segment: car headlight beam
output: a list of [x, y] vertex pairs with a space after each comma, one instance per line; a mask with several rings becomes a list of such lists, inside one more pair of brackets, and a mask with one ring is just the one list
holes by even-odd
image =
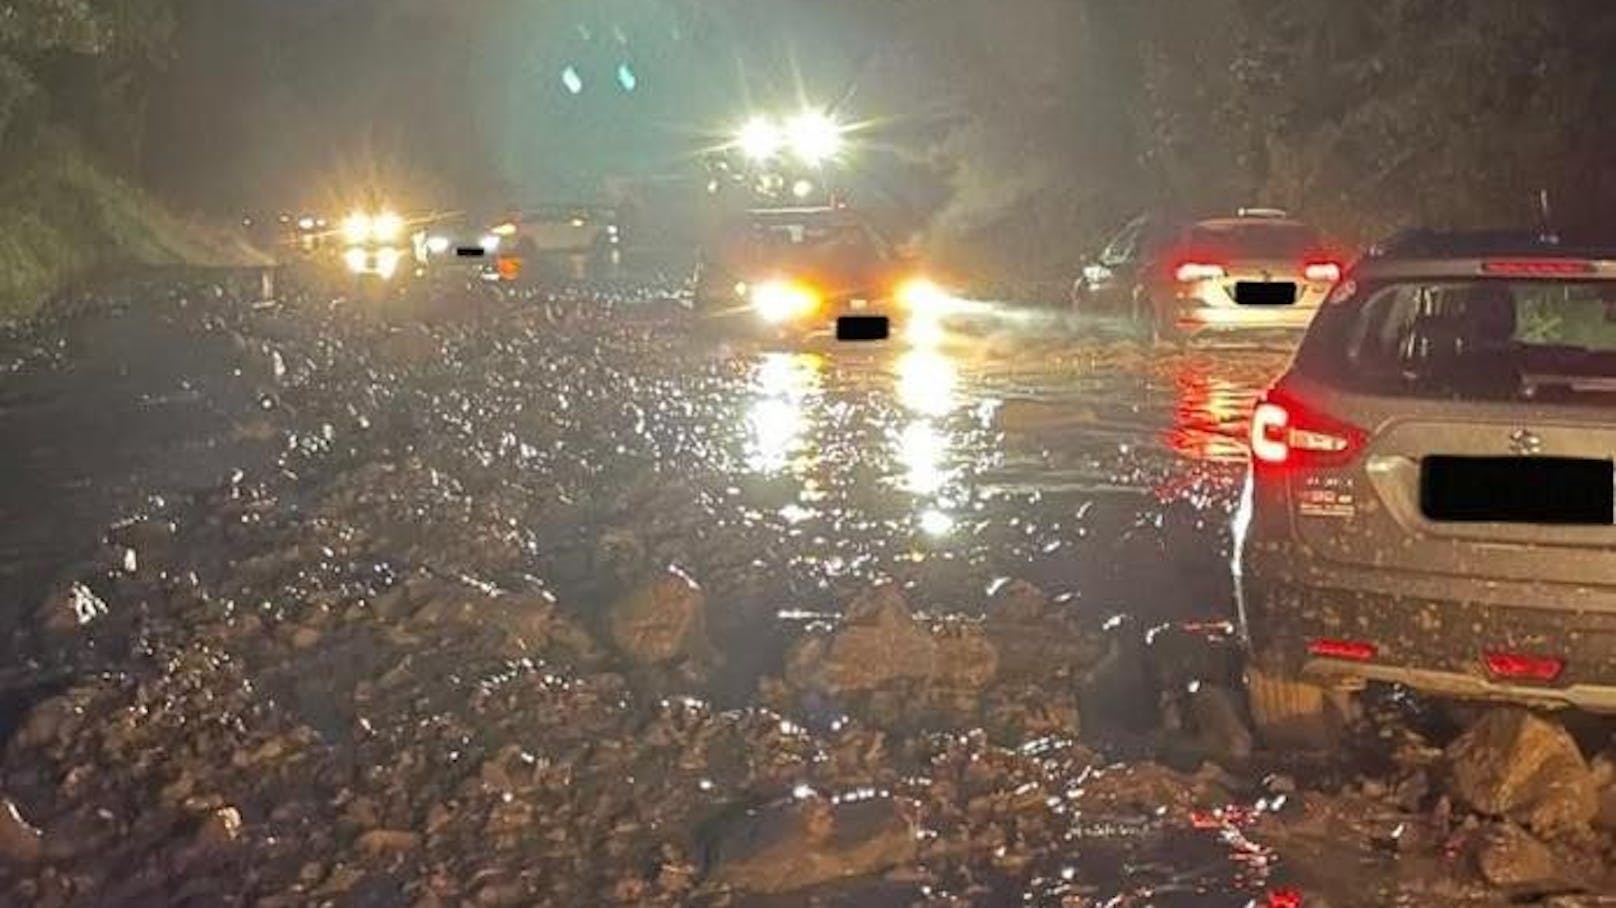
[[753, 307], [761, 318], [773, 324], [780, 324], [812, 313], [819, 305], [818, 294], [809, 287], [788, 281], [768, 281], [753, 288], [751, 292]]
[[930, 279], [923, 277], [915, 277], [904, 282], [899, 288], [897, 294], [898, 300], [905, 308], [916, 311], [938, 311], [946, 307], [951, 298], [948, 293]]

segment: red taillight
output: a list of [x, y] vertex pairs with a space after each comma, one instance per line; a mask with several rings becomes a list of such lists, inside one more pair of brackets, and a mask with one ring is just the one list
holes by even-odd
[[1594, 273], [1597, 269], [1593, 262], [1581, 260], [1553, 259], [1514, 259], [1510, 260], [1491, 260], [1483, 262], [1481, 267], [1483, 274], [1506, 276], [1533, 276], [1544, 277], [1584, 275]]
[[1174, 272], [1176, 280], [1181, 283], [1192, 283], [1205, 280], [1213, 280], [1220, 279], [1226, 276], [1226, 271], [1221, 265], [1204, 262], [1191, 261], [1178, 265]]
[[1328, 283], [1333, 284], [1340, 280], [1342, 269], [1340, 264], [1332, 261], [1314, 261], [1304, 265], [1303, 271], [1305, 280], [1315, 283]]
[[1343, 422], [1312, 412], [1281, 396], [1270, 395], [1259, 402], [1253, 413], [1250, 438], [1251, 453], [1256, 462], [1275, 465], [1331, 466], [1349, 463], [1364, 443], [1366, 436], [1363, 431]]
[[1554, 681], [1564, 669], [1564, 660], [1554, 657], [1535, 656], [1519, 653], [1500, 651], [1484, 652], [1484, 661], [1489, 674], [1497, 678], [1545, 683]]
[[1319, 639], [1311, 642], [1308, 646], [1309, 654], [1316, 657], [1340, 659], [1349, 661], [1364, 662], [1372, 660], [1378, 652], [1377, 647], [1370, 643], [1362, 641], [1329, 639]]

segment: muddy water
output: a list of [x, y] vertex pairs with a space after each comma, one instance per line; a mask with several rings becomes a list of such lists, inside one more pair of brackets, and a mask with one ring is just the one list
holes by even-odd
[[[1283, 348], [1151, 349], [1105, 328], [985, 306], [939, 331], [870, 348], [760, 340], [660, 302], [580, 296], [414, 318], [333, 316], [325, 300], [254, 313], [222, 301], [201, 313], [170, 298], [146, 311], [92, 314], [57, 356], [17, 360], [0, 419], [7, 490], [4, 559], [17, 676], [5, 680], [20, 710], [71, 684], [92, 704], [162, 718], [12, 754], [4, 785], [42, 825], [66, 829], [101, 810], [129, 825], [122, 847], [102, 861], [64, 849], [75, 883], [22, 882], [112, 905], [191, 860], [188, 829], [151, 820], [225, 800], [247, 816], [243, 852], [264, 862], [246, 883], [203, 861], [213, 896], [373, 892], [367, 903], [412, 902], [429, 865], [352, 856], [355, 828], [448, 829], [428, 842], [448, 891], [474, 895], [496, 878], [569, 904], [633, 891], [646, 846], [675, 850], [664, 866], [700, 865], [700, 828], [713, 811], [779, 796], [805, 777], [831, 789], [858, 779], [812, 768], [858, 729], [834, 709], [781, 718], [758, 705], [759, 680], [779, 675], [787, 648], [877, 581], [892, 580], [923, 615], [972, 621], [1009, 577], [1033, 581], [1062, 608], [1124, 635], [1227, 615], [1226, 522], [1241, 468], [1244, 413], [1287, 356]], [[1271, 884], [1272, 855], [1243, 834], [1245, 818], [1191, 822], [1185, 805], [1099, 809], [1084, 799], [1128, 770], [1104, 768], [1144, 740], [1096, 715], [1082, 743], [1054, 738], [994, 751], [969, 724], [860, 760], [885, 789], [921, 806], [926, 835], [969, 845], [928, 847], [919, 880], [887, 879], [905, 898], [946, 902], [1243, 905]], [[572, 774], [569, 791], [604, 785], [647, 740], [647, 691], [624, 693], [587, 658], [566, 669], [531, 656], [509, 662], [476, 624], [443, 639], [373, 611], [410, 577], [429, 576], [555, 603], [587, 628], [636, 572], [667, 564], [696, 579], [706, 592], [714, 668], [706, 677], [656, 682], [702, 706], [667, 734], [742, 734], [747, 759], [710, 762], [699, 782], [642, 754], [624, 801], [554, 804], [518, 836], [594, 834], [600, 856], [548, 848], [539, 880], [532, 845], [490, 858], [440, 808], [495, 823], [512, 802], [449, 795], [480, 762], [517, 743]], [[115, 618], [74, 645], [34, 627], [33, 607], [61, 577], [81, 577], [107, 599]], [[1004, 762], [993, 783], [1040, 795], [1039, 821], [964, 817], [942, 786], [951, 771], [968, 780], [983, 760]], [[101, 536], [117, 521], [148, 513], [174, 518], [182, 541], [165, 566], [129, 569]], [[131, 741], [176, 753], [66, 791], [53, 782], [71, 767], [130, 753]], [[167, 790], [187, 779], [183, 803], [112, 800], [120, 790]], [[682, 904], [685, 892], [657, 874], [645, 901]], [[1115, 713], [1154, 713], [1145, 691]], [[298, 753], [305, 769], [276, 769], [283, 753]], [[179, 747], [197, 723], [217, 730]]]

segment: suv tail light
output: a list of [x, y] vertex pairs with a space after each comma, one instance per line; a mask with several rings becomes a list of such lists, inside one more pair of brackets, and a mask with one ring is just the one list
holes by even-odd
[[1592, 261], [1582, 260], [1542, 258], [1534, 259], [1488, 260], [1482, 263], [1481, 269], [1484, 274], [1503, 276], [1548, 277], [1585, 275], [1595, 273], [1598, 269]]
[[1545, 657], [1505, 651], [1489, 651], [1482, 654], [1489, 673], [1496, 678], [1547, 683], [1553, 682], [1563, 672], [1564, 660], [1554, 657]]
[[1351, 425], [1305, 408], [1286, 396], [1270, 392], [1255, 407], [1251, 427], [1251, 453], [1256, 463], [1316, 467], [1338, 466], [1351, 462], [1367, 441], [1367, 433]]
[[1303, 273], [1306, 280], [1315, 283], [1328, 283], [1333, 284], [1340, 280], [1342, 269], [1339, 263], [1331, 261], [1314, 261], [1304, 265]]
[[1222, 265], [1211, 263], [1191, 261], [1178, 265], [1174, 273], [1176, 280], [1181, 283], [1194, 283], [1199, 281], [1220, 279], [1226, 276], [1226, 272]]

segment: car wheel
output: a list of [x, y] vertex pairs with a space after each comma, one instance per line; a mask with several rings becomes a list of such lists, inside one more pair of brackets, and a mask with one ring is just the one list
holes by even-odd
[[1267, 672], [1248, 664], [1245, 671], [1245, 683], [1249, 708], [1257, 738], [1270, 748], [1288, 748], [1308, 750], [1328, 750], [1339, 743], [1352, 719], [1356, 703], [1351, 693]]

